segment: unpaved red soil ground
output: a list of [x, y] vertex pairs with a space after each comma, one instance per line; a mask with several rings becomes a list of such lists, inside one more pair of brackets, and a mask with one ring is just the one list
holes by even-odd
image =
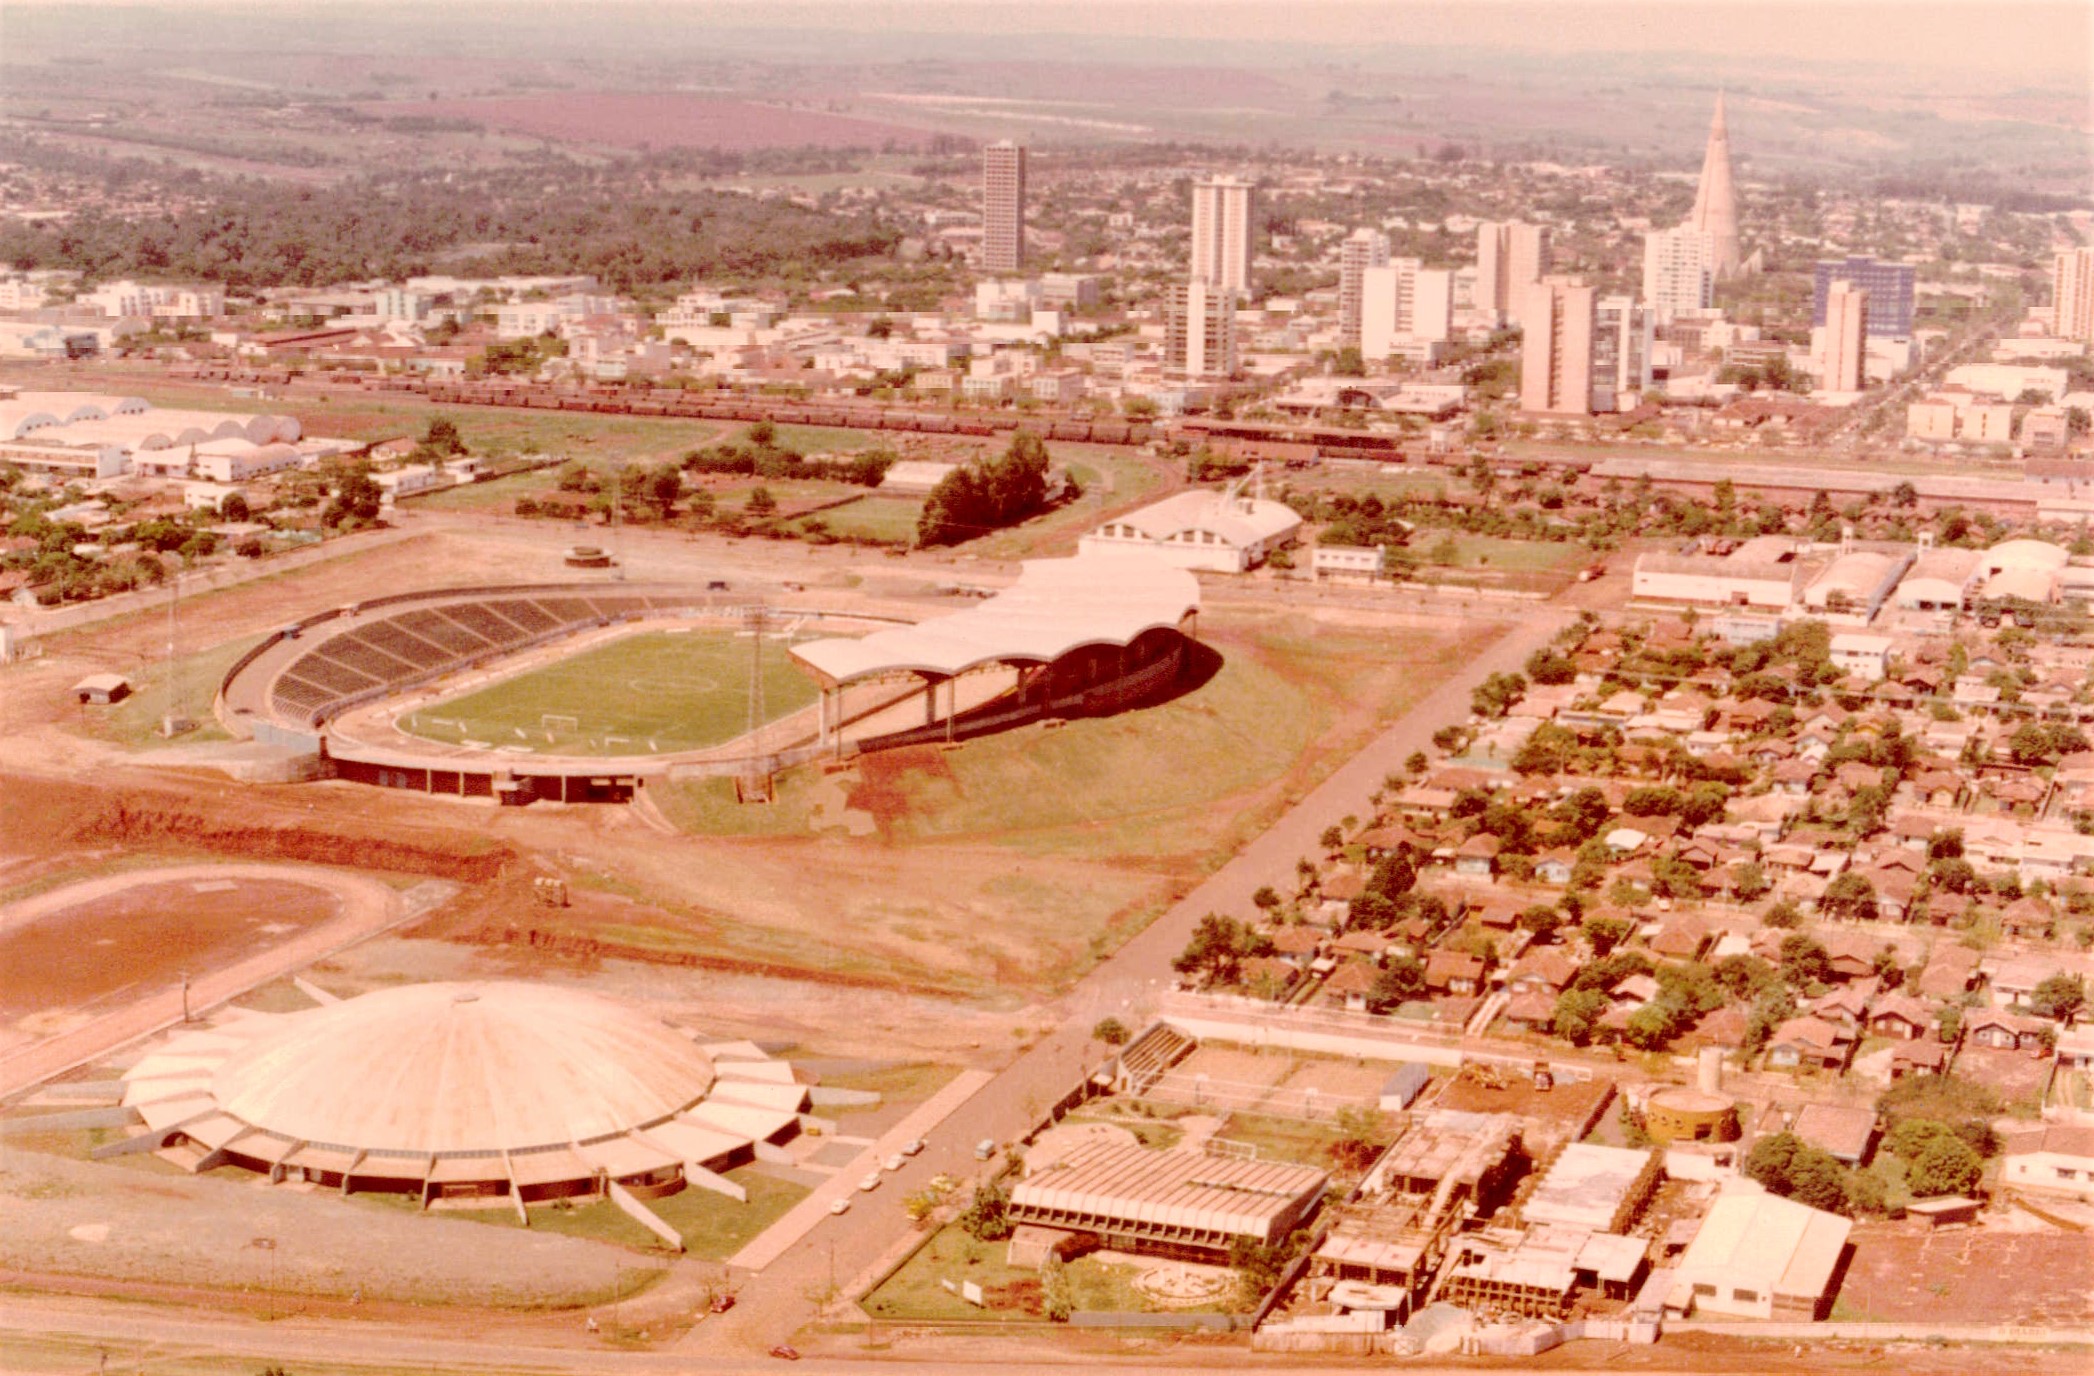
[[1840, 1292], [1842, 1305], [1875, 1320], [1957, 1323], [2005, 1323], [2049, 1326], [2094, 1323], [2094, 1244], [2085, 1235], [2050, 1231], [2010, 1232], [1986, 1228], [1930, 1229], [1916, 1222], [1862, 1224], [1853, 1230], [1854, 1254]]
[[1536, 1153], [1560, 1141], [1576, 1140], [1584, 1125], [1613, 1095], [1614, 1083], [1601, 1077], [1582, 1083], [1559, 1081], [1549, 1091], [1536, 1091], [1526, 1077], [1508, 1076], [1500, 1087], [1485, 1085], [1466, 1072], [1447, 1081], [1431, 1107], [1457, 1109], [1470, 1112], [1516, 1114], [1531, 1125], [1526, 1135], [1529, 1150]]
[[333, 895], [296, 883], [265, 881], [151, 884], [108, 898], [42, 915], [0, 935], [0, 1017], [14, 1022], [59, 1008], [84, 1012], [137, 991], [175, 983], [184, 971], [197, 972], [228, 964], [285, 936], [328, 920], [340, 913], [340, 903]]

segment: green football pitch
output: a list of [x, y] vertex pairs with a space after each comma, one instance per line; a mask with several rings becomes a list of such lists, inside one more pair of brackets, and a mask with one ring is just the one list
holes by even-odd
[[[459, 697], [428, 705], [399, 718], [399, 727], [409, 734], [447, 743], [473, 743], [570, 755], [619, 755], [680, 752], [716, 746], [742, 735], [747, 729], [751, 639], [727, 630], [637, 633]], [[811, 704], [817, 695], [813, 681], [790, 661], [784, 640], [765, 638], [761, 655], [765, 719], [772, 720]]]

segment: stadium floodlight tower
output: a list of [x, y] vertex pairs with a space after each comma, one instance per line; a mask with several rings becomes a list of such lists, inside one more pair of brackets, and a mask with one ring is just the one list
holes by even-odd
[[739, 792], [743, 801], [769, 801], [771, 787], [770, 770], [766, 768], [759, 749], [758, 733], [767, 719], [762, 659], [764, 635], [768, 619], [768, 607], [758, 601], [746, 608], [743, 621], [751, 639], [751, 652], [746, 700], [747, 707], [745, 737], [747, 756]]

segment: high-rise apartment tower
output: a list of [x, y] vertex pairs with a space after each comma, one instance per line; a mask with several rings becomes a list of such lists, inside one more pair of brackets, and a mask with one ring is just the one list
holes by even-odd
[[983, 220], [982, 267], [985, 272], [1020, 272], [1024, 264], [1024, 215], [1026, 180], [1026, 149], [1008, 140], [987, 145], [983, 152], [982, 216]]

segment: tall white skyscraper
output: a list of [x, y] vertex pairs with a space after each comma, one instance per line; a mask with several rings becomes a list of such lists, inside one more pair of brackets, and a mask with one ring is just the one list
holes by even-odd
[[1862, 391], [1866, 382], [1866, 349], [1868, 329], [1869, 295], [1867, 291], [1842, 278], [1831, 283], [1827, 296], [1827, 318], [1816, 339], [1819, 390], [1834, 393], [1850, 393]]
[[988, 272], [1018, 272], [1024, 267], [1024, 211], [1026, 176], [1026, 149], [1008, 140], [987, 145], [983, 151], [982, 238], [982, 268]]
[[1236, 293], [1196, 277], [1173, 292], [1166, 305], [1166, 367], [1189, 377], [1228, 376], [1237, 370], [1235, 327]]
[[1594, 412], [1609, 412], [1627, 409], [1631, 393], [1640, 396], [1650, 385], [1655, 326], [1654, 312], [1625, 295], [1600, 298], [1595, 305], [1591, 405]]
[[1575, 416], [1592, 415], [1594, 345], [1597, 322], [1595, 288], [1569, 278], [1551, 277], [1526, 287], [1517, 312], [1523, 327], [1520, 406], [1524, 413]]
[[1357, 229], [1340, 248], [1339, 323], [1341, 344], [1358, 347], [1362, 344], [1361, 330], [1362, 314], [1361, 297], [1364, 275], [1371, 269], [1386, 267], [1389, 263], [1390, 245], [1387, 235], [1370, 228]]
[[1478, 225], [1478, 261], [1474, 301], [1476, 308], [1491, 312], [1497, 324], [1516, 323], [1526, 288], [1548, 274], [1552, 265], [1549, 228], [1517, 222], [1484, 222]]
[[1368, 269], [1363, 275], [1361, 348], [1364, 358], [1372, 362], [1384, 359], [1400, 344], [1444, 342], [1452, 336], [1453, 272], [1446, 270], [1425, 269], [1417, 258], [1396, 258], [1385, 267]]
[[1255, 193], [1252, 185], [1234, 177], [1221, 177], [1192, 184], [1192, 227], [1189, 277], [1226, 290], [1248, 294], [1250, 287], [1255, 211]]
[[2094, 342], [2094, 248], [2078, 247], [2058, 254], [2055, 260], [2053, 277], [2055, 318], [2054, 333], [2060, 338]]
[[1681, 315], [1709, 308], [1712, 302], [1715, 245], [1712, 236], [1687, 224], [1671, 229], [1646, 233], [1643, 275], [1643, 298], [1660, 322], [1668, 322]]

